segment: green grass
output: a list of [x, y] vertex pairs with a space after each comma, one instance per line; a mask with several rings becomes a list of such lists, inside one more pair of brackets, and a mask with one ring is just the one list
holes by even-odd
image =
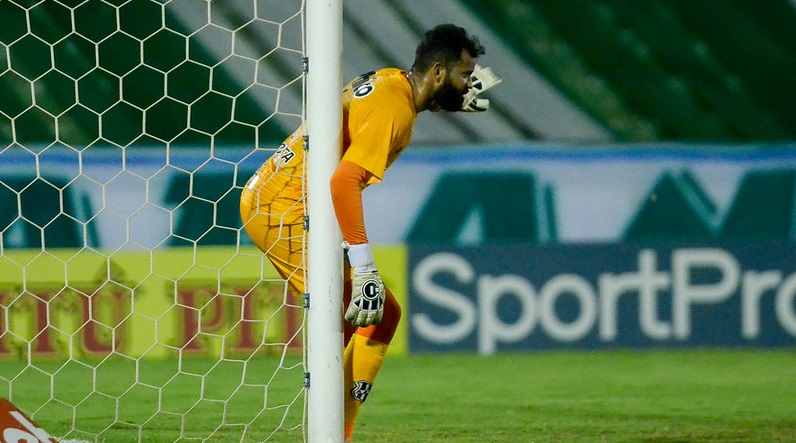
[[501, 355], [489, 357], [463, 356], [430, 356], [388, 360], [361, 415], [355, 440], [365, 442], [625, 442], [668, 443], [705, 442], [796, 442], [796, 351], [717, 351], [697, 350], [692, 351], [619, 352], [562, 352]]
[[[480, 443], [489, 442], [633, 442], [656, 443], [717, 442], [796, 442], [796, 352], [789, 350], [690, 350], [678, 351], [543, 352], [480, 357], [473, 355], [435, 355], [388, 358], [366, 405], [362, 409], [354, 441], [365, 443], [442, 442]], [[64, 365], [58, 362], [37, 363], [37, 370], [15, 362], [0, 363], [0, 396], [13, 387], [15, 404], [29, 412], [36, 411], [35, 420], [52, 434], [108, 443], [137, 442], [140, 435], [145, 443], [204, 441], [221, 443], [242, 441], [243, 423], [253, 422], [252, 433], [244, 442], [262, 441], [280, 423], [294, 431], [279, 431], [271, 442], [301, 442], [302, 367], [275, 371], [279, 364], [275, 357], [249, 361], [247, 365], [230, 361], [218, 366], [207, 360], [186, 360], [179, 369], [176, 361], [146, 362], [138, 366], [126, 360]], [[81, 432], [70, 431], [72, 416]], [[275, 405], [293, 402], [293, 408], [280, 408]], [[95, 384], [87, 374], [97, 372]], [[273, 377], [270, 388], [261, 387]], [[183, 413], [186, 432], [181, 434]], [[55, 381], [55, 391], [50, 391], [50, 381]], [[248, 386], [237, 388], [242, 379]], [[226, 413], [226, 424], [219, 420]]]

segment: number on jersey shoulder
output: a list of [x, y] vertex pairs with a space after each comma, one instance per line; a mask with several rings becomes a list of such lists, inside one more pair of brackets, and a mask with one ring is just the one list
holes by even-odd
[[373, 77], [376, 73], [376, 71], [370, 71], [366, 73], [359, 76], [353, 81], [351, 86], [353, 91], [354, 97], [358, 98], [362, 98], [370, 94], [375, 88], [373, 84]]

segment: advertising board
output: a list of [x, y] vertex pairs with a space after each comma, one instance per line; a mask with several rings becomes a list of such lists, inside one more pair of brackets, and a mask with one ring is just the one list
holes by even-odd
[[584, 349], [719, 346], [793, 346], [796, 342], [796, 248], [793, 243], [738, 243], [651, 246], [622, 244], [537, 246], [522, 244], [463, 247], [411, 247], [409, 255], [410, 351], [475, 351], [484, 354], [506, 351], [570, 348]]

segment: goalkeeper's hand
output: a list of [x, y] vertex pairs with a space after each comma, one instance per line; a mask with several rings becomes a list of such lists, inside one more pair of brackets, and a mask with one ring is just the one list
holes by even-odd
[[345, 315], [345, 320], [351, 323], [353, 326], [362, 327], [380, 323], [383, 317], [385, 300], [385, 289], [384, 284], [378, 272], [374, 266], [369, 269], [361, 270], [355, 267], [352, 283], [352, 294], [351, 301]]
[[474, 70], [471, 75], [471, 79], [473, 86], [465, 95], [462, 107], [462, 111], [469, 112], [483, 112], [489, 109], [489, 99], [479, 98], [479, 94], [499, 84], [502, 80], [498, 75], [494, 73], [492, 69], [488, 67], [482, 67], [476, 64]]
[[368, 244], [350, 245], [344, 241], [343, 247], [348, 257], [349, 263], [354, 269], [352, 283], [351, 301], [343, 317], [354, 326], [361, 327], [379, 323], [383, 316], [386, 293], [383, 281], [375, 267], [371, 249]]

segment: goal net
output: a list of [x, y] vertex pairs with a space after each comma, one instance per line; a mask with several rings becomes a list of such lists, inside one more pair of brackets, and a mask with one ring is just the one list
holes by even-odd
[[305, 308], [240, 229], [239, 194], [247, 179], [289, 133], [305, 121], [304, 2], [300, 0], [5, 0], [0, 3], [0, 307], [0, 393], [58, 440], [99, 442], [302, 441], [307, 439], [306, 414]]

